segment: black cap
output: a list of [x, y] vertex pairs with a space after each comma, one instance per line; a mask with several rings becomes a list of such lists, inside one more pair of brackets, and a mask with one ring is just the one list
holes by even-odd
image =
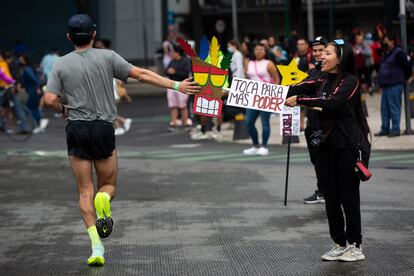
[[69, 19], [68, 24], [68, 30], [70, 34], [83, 35], [89, 35], [94, 31], [95, 31], [97, 26], [95, 24], [90, 16], [86, 14], [76, 14]]
[[313, 40], [311, 44], [313, 46], [322, 45], [326, 46], [324, 45], [328, 44], [328, 40], [325, 38], [321, 36], [319, 36], [314, 39], [316, 40]]

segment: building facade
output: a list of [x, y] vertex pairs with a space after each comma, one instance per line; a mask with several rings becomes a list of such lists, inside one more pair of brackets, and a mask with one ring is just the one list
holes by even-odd
[[[64, 0], [15, 0], [2, 2], [2, 27], [0, 31], [0, 50], [11, 50], [19, 38], [28, 48], [29, 54], [38, 59], [53, 46], [58, 47], [63, 55], [72, 50], [72, 45], [66, 40], [67, 21], [72, 14], [79, 13], [89, 13], [98, 24], [98, 37], [112, 40], [112, 47], [124, 57], [136, 64], [147, 65], [154, 63], [155, 52], [159, 49], [166, 36], [167, 24], [175, 25], [180, 34], [188, 39], [199, 41], [202, 35], [217, 36], [223, 43], [234, 37], [232, 25], [232, 0]], [[350, 32], [353, 27], [359, 27], [367, 32], [371, 32], [377, 23], [382, 23], [399, 35], [399, 0], [313, 0], [314, 28], [315, 34], [329, 36], [331, 31], [339, 29], [345, 34]], [[236, 0], [237, 6], [238, 36], [248, 35], [259, 38], [270, 35], [277, 36], [295, 30], [302, 35], [307, 36], [307, 0]], [[407, 28], [409, 41], [414, 35], [414, 0], [405, 0], [407, 12]], [[333, 21], [329, 20], [331, 14]]]

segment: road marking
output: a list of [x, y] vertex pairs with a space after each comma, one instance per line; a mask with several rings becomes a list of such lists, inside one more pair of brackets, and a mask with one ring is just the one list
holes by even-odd
[[169, 122], [170, 120], [170, 116], [168, 115], [158, 115], [160, 116], [156, 116], [144, 117], [146, 116], [140, 117], [132, 118], [132, 123], [146, 123], [163, 122]]
[[194, 148], [199, 147], [202, 145], [200, 144], [174, 144], [169, 147], [174, 148]]
[[414, 159], [409, 159], [411, 160], [397, 160], [391, 162], [393, 163], [408, 164], [414, 164]]
[[409, 154], [403, 153], [405, 154], [387, 155], [372, 156], [369, 161], [378, 161], [391, 160], [404, 159], [413, 158], [414, 156], [414, 154]]
[[[272, 155], [264, 156], [260, 156], [254, 155], [256, 156], [251, 156], [241, 155], [244, 157], [228, 160], [231, 161], [242, 162], [251, 161], [270, 160], [282, 160], [287, 158], [287, 154], [285, 152], [284, 154]], [[291, 159], [299, 157], [306, 157], [310, 154], [306, 153], [300, 153], [296, 154], [292, 154], [291, 156]]]
[[[169, 146], [173, 149], [167, 150], [141, 150], [125, 149], [118, 151], [119, 158], [133, 159], [160, 160], [174, 160], [186, 162], [208, 161], [231, 162], [244, 162], [267, 161], [286, 162], [287, 154], [281, 150], [279, 150], [268, 156], [248, 156], [241, 153], [236, 153], [232, 152], [226, 153], [222, 151], [192, 151], [191, 149], [198, 147], [201, 144], [178, 144]], [[67, 150], [10, 150], [8, 151], [0, 151], [0, 158], [4, 160], [9, 156], [22, 156], [33, 159], [53, 158], [54, 157], [67, 158]], [[414, 164], [414, 153], [387, 154], [385, 151], [378, 153], [374, 153], [370, 156], [372, 162], [388, 161], [392, 163], [407, 164]], [[291, 154], [290, 162], [294, 163], [309, 162], [309, 155], [307, 152]]]
[[183, 161], [207, 161], [211, 160], [224, 161], [223, 159], [230, 159], [233, 157], [238, 157], [242, 156], [242, 153], [233, 154], [229, 153], [227, 154], [219, 154], [209, 155], [205, 154], [201, 156], [197, 156], [185, 158], [178, 158], [178, 160]]

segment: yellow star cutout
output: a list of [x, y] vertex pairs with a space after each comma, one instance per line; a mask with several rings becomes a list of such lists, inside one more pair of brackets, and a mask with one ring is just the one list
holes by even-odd
[[289, 65], [277, 65], [277, 67], [280, 72], [282, 76], [282, 80], [281, 85], [289, 85], [299, 83], [303, 80], [309, 75], [298, 69], [298, 65], [297, 64], [296, 59], [292, 59], [292, 60]]

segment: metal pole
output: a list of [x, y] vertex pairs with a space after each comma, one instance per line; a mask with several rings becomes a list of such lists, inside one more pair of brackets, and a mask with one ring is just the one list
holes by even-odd
[[330, 39], [334, 39], [334, 26], [333, 9], [333, 4], [332, 0], [329, 0], [329, 8], [328, 14], [329, 12], [329, 31]]
[[233, 31], [234, 35], [233, 35], [235, 40], [239, 42], [238, 31], [237, 13], [237, 4], [236, 0], [232, 0], [232, 17]]
[[308, 32], [308, 40], [311, 41], [313, 40], [315, 36], [314, 33], [314, 26], [313, 9], [313, 0], [307, 0], [307, 14]]
[[168, 4], [167, 0], [162, 0], [161, 2], [161, 6], [162, 12], [161, 10], [162, 18], [162, 36], [160, 41], [164, 41], [168, 34]]
[[147, 32], [145, 24], [144, 23], [143, 30], [143, 44], [144, 48], [143, 46], [144, 54], [144, 64], [145, 68], [148, 68], [148, 58], [147, 41], [148, 43], [147, 38]]
[[[405, 52], [407, 53], [407, 40], [406, 19], [405, 0], [401, 0], [399, 1], [400, 9], [400, 19], [401, 41], [401, 45]], [[411, 128], [411, 115], [410, 108], [409, 93], [408, 88], [406, 83], [405, 82], [404, 89], [404, 93], [405, 113], [406, 129], [404, 133], [408, 135], [414, 134]]]
[[284, 29], [286, 38], [288, 38], [290, 35], [290, 29], [289, 12], [289, 0], [284, 0]]
[[289, 135], [288, 138], [288, 143], [287, 160], [286, 176], [285, 187], [284, 205], [285, 207], [287, 204], [287, 200], [288, 182], [289, 171], [290, 157], [291, 139], [291, 135]]

